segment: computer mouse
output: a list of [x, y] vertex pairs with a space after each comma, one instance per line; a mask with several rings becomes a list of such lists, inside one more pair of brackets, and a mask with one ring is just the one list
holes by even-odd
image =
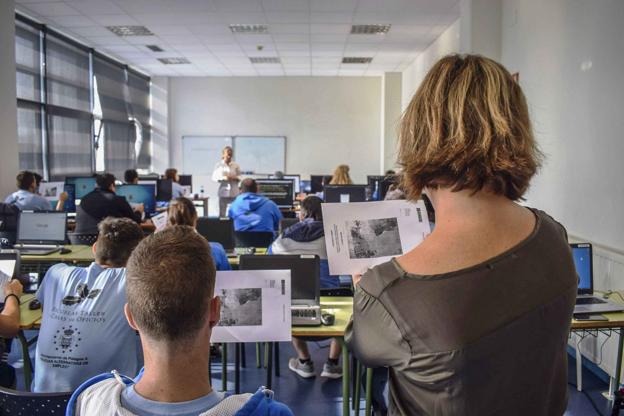
[[72, 250], [68, 248], [64, 247], [60, 249], [59, 253], [62, 254], [68, 254], [72, 252]]
[[328, 313], [322, 313], [321, 318], [321, 322], [323, 325], [330, 326], [334, 324], [335, 320], [335, 315]]
[[32, 310], [40, 309], [41, 308], [41, 304], [36, 298], [32, 300], [31, 300], [29, 304], [29, 309]]

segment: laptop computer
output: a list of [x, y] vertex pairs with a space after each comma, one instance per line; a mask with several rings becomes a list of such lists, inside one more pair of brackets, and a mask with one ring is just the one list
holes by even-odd
[[199, 217], [196, 228], [198, 233], [207, 239], [208, 241], [220, 243], [224, 248], [228, 257], [236, 257], [235, 246], [235, 235], [233, 221], [231, 218], [225, 217], [221, 218], [203, 217]]
[[593, 265], [593, 260], [592, 245], [588, 243], [576, 243], [571, 245], [576, 270], [579, 277], [579, 283], [576, 304], [574, 310], [574, 314], [585, 314], [624, 311], [624, 305], [617, 304], [609, 301], [601, 297], [594, 296]]
[[63, 212], [45, 212], [21, 211], [18, 222], [16, 243], [13, 248], [19, 250], [21, 255], [45, 255], [53, 253], [60, 250], [65, 240], [67, 224], [67, 213]]
[[316, 326], [321, 325], [320, 290], [320, 260], [318, 256], [312, 255], [242, 255], [240, 259], [239, 270], [291, 270], [291, 301], [292, 325], [299, 326]]

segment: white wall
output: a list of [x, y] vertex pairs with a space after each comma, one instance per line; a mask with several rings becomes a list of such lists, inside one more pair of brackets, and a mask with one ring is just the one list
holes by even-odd
[[0, 180], [0, 194], [2, 198], [10, 192], [14, 191], [15, 185], [15, 176], [19, 167], [18, 158], [17, 125], [16, 98], [15, 38], [14, 0], [1, 0], [0, 5], [0, 123], [1, 128], [0, 137]]
[[402, 112], [402, 73], [398, 72], [389, 72], [384, 74], [382, 81], [382, 91], [383, 99], [382, 106], [383, 140], [381, 144], [381, 150], [382, 166], [379, 174], [383, 173], [388, 170], [397, 168], [396, 161], [397, 153], [398, 131], [399, 124]]
[[[624, 251], [624, 142], [623, 138], [624, 126], [624, 83], [622, 79], [624, 58], [624, 2], [617, 0], [505, 0], [503, 6], [503, 35], [502, 62], [512, 72], [518, 71], [530, 108], [536, 136], [547, 158], [539, 175], [534, 179], [528, 197], [529, 204], [542, 208], [562, 222], [573, 235]], [[620, 276], [616, 287], [624, 289], [624, 276]]]
[[[282, 135], [287, 137], [286, 172], [305, 175], [331, 173], [336, 165], [343, 163], [350, 164], [353, 181], [363, 183], [367, 174], [374, 174], [380, 171], [381, 101], [381, 77], [240, 77], [232, 78], [210, 77], [184, 77], [169, 79], [169, 131], [171, 154], [171, 165], [182, 167], [181, 138], [186, 135]], [[206, 161], [211, 164], [218, 161]]]
[[460, 52], [460, 19], [458, 19], [433, 42], [426, 50], [422, 52], [408, 68], [403, 71], [402, 88], [402, 109], [404, 110], [407, 106], [427, 72], [436, 61], [448, 54]]

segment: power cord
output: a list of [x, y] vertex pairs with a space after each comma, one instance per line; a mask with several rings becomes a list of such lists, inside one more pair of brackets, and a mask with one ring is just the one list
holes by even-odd
[[617, 291], [609, 290], [603, 293], [603, 298], [607, 299], [610, 298], [611, 295], [616, 295], [623, 301], [624, 301], [624, 297]]

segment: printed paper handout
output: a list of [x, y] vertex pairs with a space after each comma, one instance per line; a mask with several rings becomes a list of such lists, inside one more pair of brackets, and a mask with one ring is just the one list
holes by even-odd
[[154, 225], [156, 229], [156, 231], [160, 231], [164, 229], [167, 225], [168, 219], [168, 214], [167, 212], [163, 212], [151, 217], [151, 220]]
[[42, 182], [39, 186], [39, 193], [45, 198], [49, 201], [57, 201], [60, 199], [60, 195], [64, 190], [64, 182]]
[[0, 291], [3, 291], [7, 283], [11, 280], [14, 273], [15, 272], [16, 260], [10, 259], [2, 259], [0, 262]]
[[211, 342], [252, 342], [291, 341], [291, 285], [290, 270], [242, 270], [240, 271], [218, 271], [216, 276], [215, 295], [221, 298], [221, 317], [219, 323], [213, 330]]
[[402, 200], [350, 203], [326, 203], [322, 205], [324, 227], [330, 275], [350, 275], [363, 273], [370, 267], [387, 261], [393, 257], [402, 255], [421, 243], [431, 231], [425, 206], [422, 200], [415, 203]]

